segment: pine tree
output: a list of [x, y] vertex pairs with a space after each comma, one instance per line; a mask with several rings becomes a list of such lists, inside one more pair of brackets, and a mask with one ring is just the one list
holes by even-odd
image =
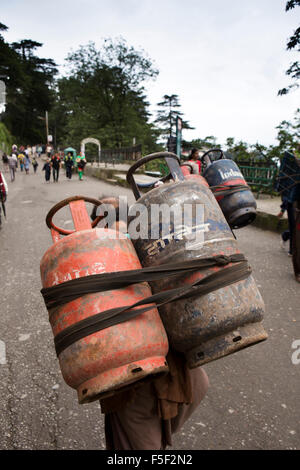
[[[163, 95], [163, 101], [156, 104], [161, 108], [157, 112], [157, 117], [154, 122], [154, 123], [158, 125], [160, 129], [159, 130], [161, 135], [165, 135], [172, 136], [176, 123], [176, 117], [179, 116], [179, 117], [184, 116], [182, 112], [178, 110], [181, 106], [179, 103], [179, 97], [175, 94], [170, 95]], [[195, 129], [191, 127], [187, 121], [182, 120], [182, 129]]]

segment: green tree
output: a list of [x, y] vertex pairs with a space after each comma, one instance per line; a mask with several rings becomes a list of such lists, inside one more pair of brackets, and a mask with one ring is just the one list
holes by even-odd
[[148, 121], [149, 115], [148, 108], [149, 104], [146, 99], [144, 86], [144, 82], [149, 79], [155, 78], [158, 72], [153, 66], [150, 59], [145, 55], [144, 51], [138, 51], [128, 45], [122, 37], [116, 40], [106, 39], [98, 50], [93, 42], [81, 47], [66, 58], [69, 66], [69, 74], [58, 81], [58, 99], [66, 114], [65, 139], [76, 146], [83, 137], [91, 136], [100, 139], [103, 147], [114, 148], [131, 145], [134, 137], [138, 142], [143, 144], [147, 150], [155, 144], [155, 130]]
[[4, 152], [8, 153], [11, 149], [13, 143], [13, 139], [11, 135], [5, 125], [1, 122], [0, 123], [0, 149]]
[[[24, 77], [22, 73], [22, 68], [20, 58], [18, 54], [14, 50], [5, 40], [2, 34], [0, 34], [0, 79], [3, 80], [6, 86], [6, 94], [7, 92], [6, 101], [7, 103], [6, 112], [9, 107], [17, 98], [17, 96], [24, 85], [25, 81]], [[8, 30], [8, 27], [0, 22], [0, 31], [4, 32]]]
[[249, 150], [249, 144], [243, 141], [235, 142], [235, 139], [232, 137], [230, 137], [226, 139], [226, 148], [227, 152], [231, 154], [234, 160], [239, 161], [250, 161], [251, 157], [251, 153]]
[[[57, 71], [54, 61], [51, 59], [40, 58], [34, 53], [42, 44], [29, 39], [23, 40], [10, 44], [6, 43], [1, 34], [0, 39], [0, 74], [6, 84], [7, 96], [7, 103], [5, 112], [3, 117], [3, 121], [9, 130], [17, 139], [21, 144], [34, 143], [45, 141], [46, 136], [44, 123], [39, 118], [40, 115], [44, 116], [45, 110], [50, 110], [54, 100], [54, 92], [52, 88], [55, 75]], [[6, 26], [2, 24], [0, 26], [2, 31], [8, 30]]]
[[300, 140], [300, 108], [298, 108], [295, 113], [294, 117], [291, 122], [284, 120], [275, 128], [278, 129], [277, 139], [279, 142], [278, 146], [278, 150], [281, 154], [285, 151], [295, 150]]
[[[159, 131], [161, 135], [171, 136], [176, 124], [176, 120], [177, 116], [181, 117], [184, 114], [178, 109], [182, 107], [179, 103], [179, 99], [178, 95], [174, 94], [170, 95], [163, 95], [163, 101], [156, 104], [161, 108], [157, 112], [157, 117], [154, 122], [159, 127]], [[182, 129], [195, 129], [191, 127], [187, 121], [182, 120]]]
[[[286, 73], [293, 81], [289, 86], [281, 89], [278, 93], [280, 95], [284, 95], [288, 93], [291, 89], [299, 87], [298, 81], [300, 78], [300, 61], [296, 61], [291, 64]], [[292, 36], [288, 39], [287, 46], [287, 50], [295, 49], [300, 53], [300, 25], [294, 32]], [[296, 7], [296, 6], [300, 6], [300, 0], [290, 0], [287, 1], [285, 10], [288, 11]]]
[[220, 144], [217, 143], [217, 138], [214, 136], [207, 136], [203, 139], [199, 138], [197, 139], [193, 139], [190, 143], [191, 147], [194, 148], [205, 149], [220, 148]]

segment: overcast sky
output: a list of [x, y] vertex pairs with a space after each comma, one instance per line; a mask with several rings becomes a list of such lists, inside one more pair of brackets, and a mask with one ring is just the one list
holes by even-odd
[[31, 38], [44, 44], [39, 52], [40, 56], [52, 58], [62, 66], [68, 53], [93, 40], [99, 46], [104, 38], [123, 36], [129, 44], [138, 49], [144, 49], [160, 72], [156, 80], [145, 83], [151, 112], [155, 113], [157, 102], [161, 101], [164, 94], [178, 94], [185, 118], [196, 130], [184, 131], [183, 138], [188, 139], [213, 135], [217, 137], [219, 143], [224, 143], [227, 136], [253, 143], [259, 142], [265, 145], [275, 144], [277, 132], [275, 128], [282, 120], [291, 120], [300, 103], [300, 89], [282, 97], [277, 97], [277, 91], [290, 83], [285, 71], [291, 62], [298, 59], [296, 52], [286, 52], [286, 41], [300, 24], [300, 7], [285, 13], [286, 0], [83, 0], [0, 0], [1, 10], [0, 21], [8, 26], [9, 30], [4, 36], [8, 42]]

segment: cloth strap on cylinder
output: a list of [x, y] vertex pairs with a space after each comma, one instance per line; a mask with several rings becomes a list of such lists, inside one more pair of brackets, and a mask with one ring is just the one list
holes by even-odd
[[245, 261], [244, 255], [239, 253], [230, 256], [220, 255], [204, 258], [199, 258], [178, 263], [170, 263], [157, 266], [153, 266], [139, 269], [91, 275], [70, 280], [48, 288], [41, 289], [41, 293], [44, 299], [47, 308], [57, 307], [76, 299], [85, 294], [88, 294], [123, 288], [135, 283], [148, 282], [159, 280], [169, 276], [183, 274], [197, 271], [200, 269], [216, 266], [222, 266], [233, 263]]
[[[211, 274], [191, 284], [157, 293], [132, 305], [107, 310], [80, 321], [63, 330], [55, 336], [54, 340], [57, 356], [69, 346], [80, 339], [101, 330], [126, 321], [154, 308], [160, 307], [168, 303], [178, 300], [206, 294], [248, 277], [251, 273], [251, 269], [242, 253], [229, 256], [219, 256], [188, 261], [178, 264], [170, 264], [137, 270], [88, 276], [63, 283], [59, 285], [41, 290], [43, 295], [48, 308], [61, 305], [89, 293], [115, 289], [124, 287], [134, 283], [157, 280], [173, 275], [186, 274], [199, 271], [199, 269], [215, 265], [224, 267], [230, 263], [234, 264]], [[60, 290], [60, 300], [53, 301], [55, 292]], [[46, 298], [50, 291], [52, 301]], [[76, 289], [76, 293], [70, 296], [71, 291]], [[82, 283], [81, 280], [87, 280], [87, 284]], [[131, 280], [127, 277], [131, 273]], [[66, 291], [61, 291], [62, 286]], [[98, 277], [98, 281], [94, 278]]]
[[237, 192], [248, 190], [252, 190], [251, 189], [248, 185], [229, 185], [221, 184], [214, 186], [210, 186], [211, 191], [213, 192], [215, 196], [227, 196], [233, 194]]

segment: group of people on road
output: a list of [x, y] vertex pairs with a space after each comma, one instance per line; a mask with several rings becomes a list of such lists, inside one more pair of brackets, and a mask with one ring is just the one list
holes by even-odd
[[46, 146], [32, 146], [27, 145], [25, 149], [24, 145], [18, 148], [16, 144], [13, 144], [10, 156], [3, 152], [2, 159], [4, 172], [10, 172], [11, 183], [15, 180], [15, 173], [19, 167], [20, 171], [29, 174], [30, 169], [30, 165], [32, 165], [35, 174], [39, 165], [37, 160], [44, 152], [47, 156], [47, 157], [42, 169], [45, 173], [45, 178], [46, 182], [50, 182], [51, 172], [53, 177], [53, 182], [58, 182], [60, 169], [64, 164], [66, 172], [66, 178], [72, 179], [73, 167], [77, 167], [79, 179], [81, 182], [83, 179], [83, 173], [86, 162], [85, 156], [81, 153], [74, 158], [71, 152], [64, 156], [64, 152], [54, 151], [53, 147], [49, 144]]
[[28, 176], [30, 169], [31, 164], [35, 174], [39, 165], [37, 159], [41, 157], [42, 153], [48, 155], [42, 169], [45, 173], [45, 181], [50, 183], [51, 173], [52, 172], [54, 182], [58, 182], [60, 169], [64, 163], [66, 173], [66, 177], [70, 180], [72, 177], [73, 167], [77, 166], [79, 181], [83, 181], [83, 174], [86, 161], [84, 154], [82, 152], [74, 158], [70, 151], [65, 157], [63, 152], [54, 152], [52, 145], [44, 146], [22, 146], [18, 146], [14, 144], [9, 155], [5, 151], [2, 155], [2, 160], [4, 172], [0, 171], [0, 228], [1, 226], [1, 214], [5, 214], [5, 204], [7, 197], [8, 188], [4, 173], [10, 173], [11, 182], [15, 182], [15, 175], [18, 168], [20, 168], [20, 172], [24, 172]]
[[72, 178], [73, 168], [76, 162], [78, 172], [79, 180], [82, 181], [83, 179], [83, 173], [86, 162], [85, 156], [81, 152], [76, 158], [74, 164], [74, 159], [72, 153], [68, 152], [66, 156], [59, 152], [55, 152], [51, 157], [47, 157], [44, 165], [41, 171], [45, 171], [45, 178], [46, 182], [50, 182], [51, 172], [52, 169], [53, 181], [58, 183], [60, 169], [64, 164], [66, 172], [66, 176], [69, 180]]
[[42, 147], [35, 146], [31, 147], [32, 146], [27, 145], [27, 147], [21, 146], [19, 148], [14, 144], [12, 147], [10, 155], [3, 153], [2, 158], [5, 173], [6, 172], [10, 172], [11, 183], [15, 180], [15, 174], [19, 166], [21, 172], [25, 171], [26, 174], [29, 174], [30, 165], [32, 164], [35, 174], [38, 166], [37, 158], [41, 156]]

